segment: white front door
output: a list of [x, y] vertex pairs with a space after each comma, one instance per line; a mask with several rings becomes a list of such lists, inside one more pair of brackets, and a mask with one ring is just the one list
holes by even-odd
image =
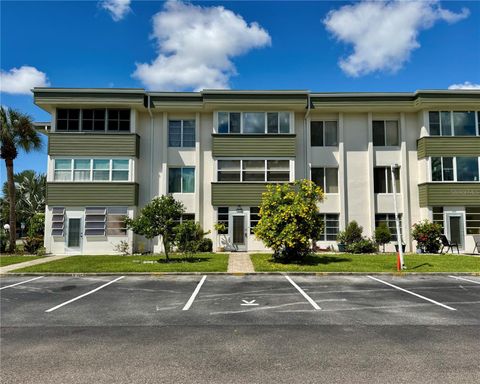
[[246, 242], [247, 238], [246, 227], [245, 222], [246, 218], [245, 214], [232, 214], [232, 224], [231, 229], [232, 227], [231, 235], [232, 243], [235, 250], [242, 251], [247, 251], [247, 246]]
[[82, 218], [68, 218], [67, 222], [67, 226], [66, 247], [67, 253], [82, 253], [83, 234], [82, 223]]
[[458, 243], [460, 249], [465, 249], [465, 235], [464, 230], [465, 222], [463, 213], [452, 213], [448, 212], [445, 214], [446, 220], [446, 235], [449, 241]]

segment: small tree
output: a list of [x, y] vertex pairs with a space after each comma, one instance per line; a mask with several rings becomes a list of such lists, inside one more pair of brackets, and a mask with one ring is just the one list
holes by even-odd
[[189, 221], [185, 221], [176, 227], [175, 232], [176, 232], [175, 243], [179, 251], [183, 253], [195, 253], [201, 251], [203, 243], [204, 236], [211, 232], [204, 232], [199, 223], [192, 220], [187, 220]]
[[375, 238], [376, 242], [380, 245], [382, 245], [383, 251], [384, 253], [385, 251], [385, 244], [389, 243], [391, 241], [392, 235], [388, 227], [385, 223], [381, 222], [379, 225], [375, 230]]
[[180, 202], [176, 201], [171, 195], [164, 195], [153, 199], [141, 210], [139, 217], [134, 219], [126, 218], [125, 221], [127, 228], [133, 230], [134, 233], [145, 236], [149, 240], [161, 235], [165, 253], [166, 261], [169, 262], [169, 251], [174, 240], [175, 236], [175, 228], [178, 224], [181, 216], [185, 211], [184, 205]]
[[297, 258], [301, 258], [310, 253], [310, 241], [318, 239], [323, 229], [323, 222], [318, 210], [317, 204], [323, 200], [323, 190], [307, 179], [290, 184], [267, 185], [267, 191], [263, 194], [260, 209], [260, 219], [254, 230], [255, 235], [264, 242], [266, 246], [272, 248], [276, 259], [282, 258], [287, 261]]
[[441, 245], [439, 239], [442, 233], [441, 225], [424, 220], [424, 221], [414, 224], [412, 228], [412, 236], [417, 242], [417, 247], [421, 249], [425, 253], [437, 253]]
[[359, 226], [357, 222], [354, 220], [349, 222], [345, 230], [338, 233], [337, 237], [337, 241], [343, 244], [348, 245], [361, 241], [363, 238], [362, 234], [363, 232], [363, 227]]

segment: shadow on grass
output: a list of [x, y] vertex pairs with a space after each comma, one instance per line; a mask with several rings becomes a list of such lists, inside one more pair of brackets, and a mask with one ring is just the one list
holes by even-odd
[[409, 269], [416, 269], [424, 266], [433, 267], [433, 265], [429, 263], [424, 263], [417, 265], [413, 267], [409, 267]]
[[165, 258], [159, 259], [155, 262], [165, 264], [169, 264], [190, 263], [198, 263], [207, 262], [211, 260], [211, 257], [201, 257], [190, 256], [186, 257], [170, 257], [170, 259], [167, 263], [167, 261]]
[[273, 263], [288, 264], [306, 265], [311, 266], [321, 265], [325, 265], [333, 263], [349, 262], [353, 259], [342, 257], [322, 256], [316, 255], [310, 255], [300, 260], [289, 260], [291, 261], [283, 260], [276, 260], [272, 258], [269, 261]]

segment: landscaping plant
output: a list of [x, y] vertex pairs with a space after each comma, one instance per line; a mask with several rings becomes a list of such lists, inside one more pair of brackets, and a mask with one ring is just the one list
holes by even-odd
[[23, 241], [25, 251], [30, 254], [36, 254], [43, 245], [44, 241], [43, 235], [44, 233], [45, 213], [35, 213], [31, 218], [28, 224], [28, 230], [27, 235]]
[[318, 239], [323, 230], [323, 220], [319, 214], [317, 204], [323, 200], [323, 190], [310, 180], [302, 180], [289, 184], [283, 184], [267, 185], [267, 190], [262, 196], [262, 201], [260, 205], [260, 219], [254, 230], [256, 237], [262, 240], [266, 246], [274, 251], [273, 259], [282, 260], [287, 262], [304, 258], [311, 252], [311, 241]]
[[417, 241], [417, 248], [421, 249], [425, 253], [437, 253], [440, 248], [441, 244], [439, 239], [442, 233], [442, 229], [440, 224], [433, 223], [426, 219], [424, 221], [414, 224], [412, 228], [412, 235], [413, 239]]
[[126, 218], [125, 221], [127, 228], [133, 230], [134, 233], [144, 236], [148, 239], [152, 239], [158, 236], [161, 236], [164, 248], [166, 261], [169, 262], [169, 252], [175, 240], [175, 228], [178, 224], [181, 216], [185, 211], [184, 205], [180, 202], [176, 201], [171, 195], [164, 195], [153, 199], [141, 210], [139, 217], [134, 219]]
[[376, 242], [372, 239], [367, 238], [363, 238], [359, 240], [352, 243], [347, 246], [347, 251], [351, 253], [357, 254], [372, 253], [376, 253], [377, 249], [377, 247]]
[[390, 230], [386, 224], [382, 222], [379, 225], [375, 230], [375, 239], [377, 243], [377, 244], [382, 245], [383, 251], [385, 254], [385, 244], [389, 243], [391, 241], [392, 237]]
[[343, 244], [347, 246], [356, 242], [361, 241], [363, 237], [362, 238], [363, 227], [359, 226], [357, 222], [354, 220], [349, 222], [345, 230], [341, 231], [337, 234], [337, 243]]
[[204, 232], [199, 223], [192, 220], [187, 220], [177, 226], [175, 229], [176, 236], [175, 237], [175, 244], [179, 252], [186, 253], [190, 253], [203, 252], [203, 249], [208, 248], [208, 244], [204, 243], [204, 236], [211, 232]]

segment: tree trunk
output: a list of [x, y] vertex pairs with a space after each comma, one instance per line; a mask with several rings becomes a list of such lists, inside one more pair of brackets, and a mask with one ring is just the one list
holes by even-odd
[[166, 240], [166, 236], [162, 236], [163, 243], [164, 247], [164, 250], [167, 264], [170, 261], [169, 256], [169, 243], [167, 239]]
[[11, 253], [14, 253], [16, 248], [16, 218], [15, 203], [16, 205], [15, 196], [15, 187], [14, 180], [13, 163], [13, 159], [5, 159], [7, 174], [8, 193], [9, 201], [9, 223], [10, 227], [9, 236], [9, 247], [8, 251]]

